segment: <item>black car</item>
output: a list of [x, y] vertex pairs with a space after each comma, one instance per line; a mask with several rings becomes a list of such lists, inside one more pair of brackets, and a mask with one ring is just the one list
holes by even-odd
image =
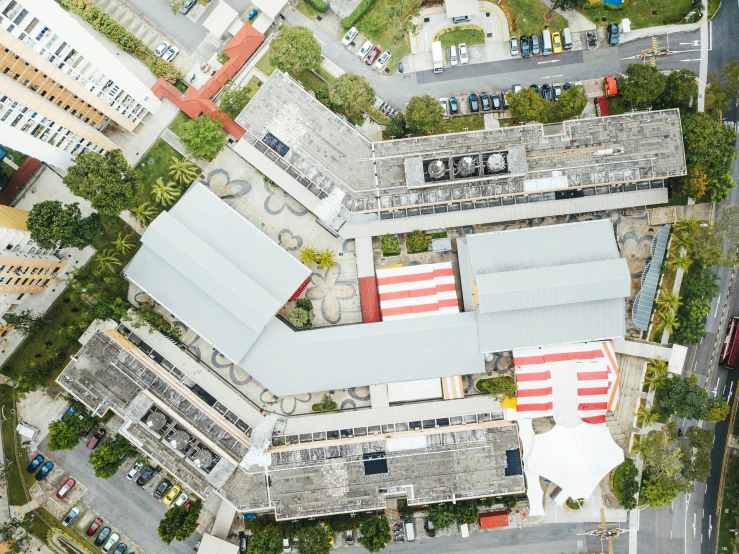
[[449, 104], [450, 114], [455, 115], [459, 113], [459, 106], [456, 98], [452, 96], [453, 97], [449, 97]]
[[503, 109], [508, 109], [509, 105], [508, 99], [507, 96], [510, 91], [509, 90], [505, 90], [501, 92], [501, 96], [502, 104]]
[[33, 459], [29, 464], [27, 467], [27, 472], [30, 473], [34, 473], [38, 467], [43, 462], [45, 458], [41, 455], [40, 454], [33, 458]]
[[167, 479], [163, 479], [157, 487], [153, 495], [160, 500], [171, 486], [171, 483]]
[[94, 542], [95, 546], [101, 546], [105, 541], [111, 533], [111, 529], [109, 527], [105, 527], [100, 533]]
[[48, 461], [42, 466], [40, 470], [36, 473], [35, 478], [38, 482], [46, 478], [48, 474], [52, 471], [54, 467], [54, 462]]
[[239, 554], [246, 554], [248, 549], [248, 546], [249, 538], [243, 531], [239, 531]]
[[432, 522], [427, 520], [424, 526], [425, 529], [428, 536], [432, 538], [436, 536], [436, 530]]
[[607, 29], [608, 37], [608, 42], [610, 46], [619, 45], [619, 33], [618, 26], [616, 23], [610, 22]]
[[487, 93], [484, 92], [480, 94], [480, 99], [482, 106], [483, 111], [491, 110], [490, 109], [490, 98]]
[[541, 55], [539, 36], [536, 34], [530, 36], [530, 43], [531, 55]]
[[545, 100], [549, 100], [551, 101], [553, 99], [551, 86], [548, 84], [544, 84], [542, 87], [541, 91], [541, 95]]
[[120, 543], [118, 547], [116, 549], [114, 553], [115, 554], [125, 554], [127, 547], [128, 546], [124, 543]]
[[478, 98], [479, 97], [475, 94], [471, 94], [469, 97], [469, 104], [470, 112], [475, 113], [479, 112], [480, 108]]
[[496, 92], [492, 92], [491, 95], [491, 101], [493, 110], [500, 110], [501, 106], [500, 95]]
[[136, 482], [138, 486], [144, 486], [151, 478], [154, 473], [154, 469], [150, 466], [146, 466], [139, 476]]
[[187, 14], [197, 2], [197, 0], [184, 0], [184, 1], [179, 11], [180, 11], [181, 14]]
[[568, 82], [563, 85], [563, 90], [568, 90], [572, 87], [572, 83]]
[[536, 92], [537, 96], [540, 92], [540, 89], [538, 85], [537, 84], [533, 84], [529, 87], [532, 89]]
[[525, 58], [525, 57], [529, 57], [531, 53], [529, 40], [527, 35], [521, 36], [519, 41], [520, 47], [521, 56]]

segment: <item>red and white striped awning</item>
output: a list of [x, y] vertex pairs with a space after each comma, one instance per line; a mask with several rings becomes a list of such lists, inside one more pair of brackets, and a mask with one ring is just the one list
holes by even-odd
[[459, 312], [459, 308], [453, 271], [451, 262], [408, 266], [380, 269], [376, 270], [381, 314], [383, 320], [410, 318]]
[[607, 411], [616, 410], [619, 374], [612, 345], [610, 341], [517, 350], [513, 352], [517, 390], [517, 413], [523, 418], [554, 416], [556, 422], [569, 426], [577, 425], [581, 421], [592, 424], [605, 423]]

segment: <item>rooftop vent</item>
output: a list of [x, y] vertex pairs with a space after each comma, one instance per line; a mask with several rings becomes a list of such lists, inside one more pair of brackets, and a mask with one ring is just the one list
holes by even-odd
[[182, 450], [188, 446], [190, 438], [187, 432], [181, 430], [177, 430], [169, 436], [167, 440], [171, 447], [177, 450]]
[[475, 159], [471, 156], [465, 156], [457, 161], [456, 165], [456, 169], [459, 176], [463, 177], [467, 177], [471, 176], [476, 173], [476, 168]]
[[486, 164], [486, 170], [492, 173], [497, 173], [505, 170], [507, 165], [506, 160], [503, 153], [494, 153], [487, 157]]
[[155, 412], [150, 414], [146, 420], [147, 427], [154, 431], [160, 431], [166, 426], [167, 420], [166, 416], [162, 413], [158, 412]]
[[446, 173], [446, 165], [440, 160], [436, 160], [429, 163], [428, 167], [428, 171], [429, 175], [432, 179], [436, 180], [440, 179], [444, 177]]

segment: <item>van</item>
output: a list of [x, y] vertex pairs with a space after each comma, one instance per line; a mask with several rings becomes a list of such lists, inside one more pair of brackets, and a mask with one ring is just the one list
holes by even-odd
[[563, 29], [562, 34], [562, 38], [563, 46], [564, 50], [568, 50], [572, 49], [572, 41], [570, 29], [568, 27]]
[[453, 66], [457, 66], [458, 64], [457, 48], [456, 45], [451, 45], [450, 48], [450, 65]]
[[465, 16], [460, 16], [454, 17], [453, 16], [452, 21], [454, 24], [463, 23], [471, 21], [471, 16], [467, 15]]
[[414, 522], [412, 521], [406, 521], [405, 524], [405, 530], [406, 540], [407, 542], [411, 542], [415, 541], [415, 535]]
[[552, 40], [551, 33], [548, 29], [542, 30], [542, 54], [546, 56], [552, 54]]

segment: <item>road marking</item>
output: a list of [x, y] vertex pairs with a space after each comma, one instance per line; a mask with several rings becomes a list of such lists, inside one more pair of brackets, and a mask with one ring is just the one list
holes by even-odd
[[722, 390], [722, 395], [724, 395], [726, 390], [726, 384], [725, 384]]
[[712, 21], [713, 20], [709, 21], [708, 31], [709, 39], [708, 51], [712, 51]]
[[706, 482], [704, 490], [704, 495], [707, 491], [707, 484]]
[[326, 43], [321, 40], [317, 38], [316, 39], [317, 41], [324, 46], [326, 46]]
[[709, 540], [710, 540], [712, 528], [712, 522], [711, 515], [709, 515], [709, 519], [708, 536]]
[[692, 527], [694, 534], [694, 539], [696, 535], [696, 513], [694, 513], [694, 517]]
[[557, 75], [553, 76], [547, 76], [541, 78], [543, 79], [551, 79], [561, 77], [563, 77], [563, 75]]
[[542, 64], [555, 63], [562, 61], [558, 59], [557, 59], [556, 60], [552, 60], [546, 61], [536, 62], [540, 65]]
[[700, 62], [700, 59], [682, 59], [681, 62], [693, 62], [697, 61]]
[[717, 302], [715, 311], [713, 316], [714, 318], [718, 315], [717, 314], [719, 308], [721, 297], [717, 298]]

